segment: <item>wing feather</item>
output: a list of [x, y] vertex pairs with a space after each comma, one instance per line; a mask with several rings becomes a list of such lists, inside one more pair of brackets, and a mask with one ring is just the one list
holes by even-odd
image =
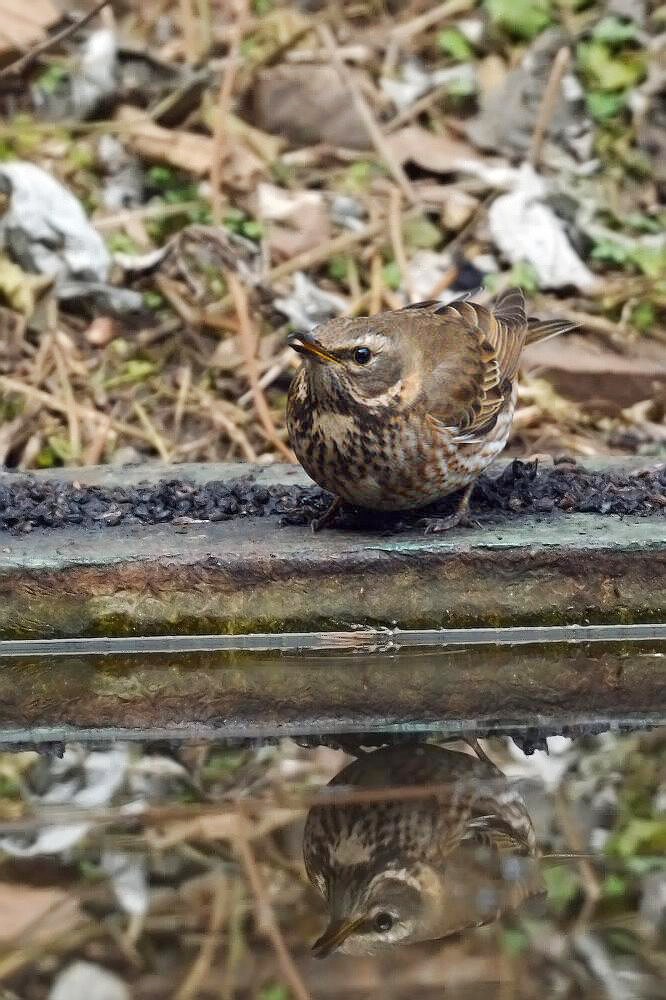
[[[516, 375], [527, 329], [524, 298], [519, 289], [513, 289], [500, 296], [492, 309], [464, 300], [456, 300], [432, 311], [445, 331], [457, 342], [454, 355], [460, 363], [455, 371], [449, 365], [435, 366], [429, 386], [429, 419], [434, 426], [453, 435], [458, 443], [469, 443], [490, 430], [506, 402]], [[444, 373], [448, 376], [438, 386], [435, 380]]]

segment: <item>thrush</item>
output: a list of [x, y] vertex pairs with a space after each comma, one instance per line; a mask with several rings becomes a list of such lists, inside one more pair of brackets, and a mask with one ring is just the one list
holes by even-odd
[[522, 796], [490, 761], [431, 745], [394, 747], [366, 754], [344, 768], [329, 784], [350, 786], [352, 791], [423, 786], [424, 797], [392, 798], [390, 791], [379, 801], [316, 806], [308, 813], [304, 835], [304, 859], [308, 876], [327, 901], [329, 925], [312, 949], [321, 958], [335, 949], [351, 954], [371, 954], [395, 945], [437, 939], [494, 921], [544, 889], [534, 829]]
[[527, 316], [522, 292], [515, 288], [499, 296], [492, 309], [462, 298], [445, 305], [433, 300], [366, 318], [337, 318], [315, 329], [312, 334], [292, 334], [287, 341], [304, 360], [289, 389], [286, 418], [292, 447], [307, 473], [340, 501], [375, 510], [394, 511], [425, 507], [454, 492], [466, 490], [454, 515], [432, 522], [434, 531], [450, 528], [465, 518], [474, 481], [506, 446], [516, 402], [516, 379], [523, 346], [572, 329], [575, 324], [560, 320], [541, 320]]

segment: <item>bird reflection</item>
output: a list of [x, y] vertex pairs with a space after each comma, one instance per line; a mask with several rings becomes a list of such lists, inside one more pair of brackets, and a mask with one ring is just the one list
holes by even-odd
[[[349, 954], [371, 954], [394, 945], [433, 940], [492, 922], [544, 890], [534, 829], [521, 795], [489, 760], [431, 745], [421, 745], [378, 750], [364, 755], [344, 768], [329, 784], [353, 789], [355, 801], [313, 807], [308, 814], [304, 836], [304, 859], [309, 878], [326, 898], [330, 923], [312, 950], [321, 958], [336, 950]], [[408, 789], [433, 786], [433, 794], [421, 797], [398, 797], [359, 801], [364, 790], [394, 788]]]

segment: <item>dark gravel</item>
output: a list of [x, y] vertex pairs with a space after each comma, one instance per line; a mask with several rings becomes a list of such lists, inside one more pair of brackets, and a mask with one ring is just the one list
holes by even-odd
[[[171, 478], [154, 485], [109, 488], [54, 481], [20, 475], [0, 483], [0, 530], [18, 532], [75, 525], [108, 527], [158, 523], [186, 524], [193, 520], [222, 521], [240, 517], [276, 516], [283, 525], [304, 525], [327, 508], [332, 497], [317, 487], [264, 487], [253, 482], [251, 476], [227, 482], [213, 481], [201, 485]], [[592, 472], [568, 463], [538, 469], [536, 464], [513, 461], [498, 477], [481, 476], [472, 499], [472, 515], [482, 523], [493, 523], [529, 513], [587, 512], [604, 515], [645, 515], [664, 512], [666, 505], [666, 466], [634, 473]], [[426, 510], [388, 516], [346, 507], [335, 523], [343, 527], [377, 531], [400, 531], [415, 527], [423, 517], [449, 513], [456, 501], [449, 498]]]

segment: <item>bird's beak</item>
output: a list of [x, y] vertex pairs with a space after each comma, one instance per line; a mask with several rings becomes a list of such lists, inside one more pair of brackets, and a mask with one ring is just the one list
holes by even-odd
[[307, 334], [302, 333], [300, 334], [291, 334], [287, 340], [288, 345], [298, 353], [306, 357], [310, 357], [314, 360], [332, 363], [336, 363], [338, 359], [333, 355], [326, 351], [314, 338]]
[[326, 957], [337, 948], [356, 930], [365, 922], [365, 918], [362, 917], [351, 920], [350, 919], [335, 921], [330, 924], [324, 933], [314, 944], [312, 948], [315, 957], [320, 958]]

